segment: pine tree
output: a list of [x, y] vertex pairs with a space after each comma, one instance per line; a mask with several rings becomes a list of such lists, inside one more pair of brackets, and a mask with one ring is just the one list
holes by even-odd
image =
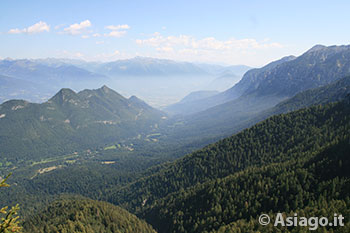
[[[0, 214], [5, 216], [3, 218], [1, 215], [0, 224], [0, 233], [16, 232], [20, 232], [21, 228], [19, 225], [19, 216], [16, 216], [19, 209], [18, 203], [17, 205], [8, 210], [8, 206], [6, 206], [0, 209]], [[10, 177], [11, 173], [8, 176], [0, 182], [0, 187], [8, 187], [10, 186], [6, 183], [5, 183], [8, 178]]]

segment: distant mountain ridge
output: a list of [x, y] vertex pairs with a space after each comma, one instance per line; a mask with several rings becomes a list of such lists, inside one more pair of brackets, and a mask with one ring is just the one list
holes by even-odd
[[[240, 73], [250, 68], [243, 66], [225, 66], [184, 62], [146, 57], [134, 57], [136, 58], [118, 60], [111, 62], [88, 62], [83, 60], [73, 59], [48, 58], [44, 59], [0, 59], [0, 75], [13, 78], [10, 87], [6, 89], [0, 85], [0, 101], [12, 99], [12, 96], [34, 102], [42, 102], [62, 88], [67, 87], [75, 90], [92, 89], [105, 84], [113, 88], [126, 95], [137, 95], [142, 97], [152, 104], [156, 101], [155, 106], [164, 106], [175, 101], [194, 90], [200, 90], [199, 86], [206, 87], [211, 90], [220, 90], [227, 81], [218, 79], [215, 85], [209, 85], [214, 78], [223, 74], [229, 73], [240, 78]], [[30, 82], [37, 86], [37, 90], [33, 90], [32, 85], [22, 85], [26, 82]], [[157, 97], [162, 95], [162, 101]], [[162, 87], [162, 90], [157, 89], [158, 86]]]
[[30, 100], [34, 102], [40, 102], [46, 99], [50, 96], [50, 92], [49, 91], [45, 91], [42, 87], [42, 86], [32, 82], [3, 75], [0, 75], [0, 103], [4, 102], [11, 99], [23, 99]]
[[237, 96], [255, 93], [259, 95], [269, 95], [273, 94], [290, 97], [301, 91], [312, 88], [318, 87], [329, 83], [337, 79], [350, 75], [350, 45], [332, 46], [316, 45], [298, 57], [292, 56], [288, 56], [267, 65], [259, 69], [253, 69], [248, 71], [237, 85], [226, 91], [226, 95], [230, 94], [233, 96]]
[[67, 64], [57, 60], [51, 60], [47, 62], [29, 59], [11, 60], [13, 59], [7, 59], [3, 60], [0, 60], [0, 76], [7, 76], [6, 81], [2, 77], [0, 81], [5, 85], [0, 85], [0, 103], [6, 100], [13, 99], [25, 99], [31, 102], [42, 102], [46, 100], [58, 90], [63, 87], [78, 88], [87, 88], [105, 82], [107, 77], [103, 75], [91, 72], [73, 65], [71, 64]]
[[190, 115], [182, 119], [183, 125], [178, 127], [174, 134], [175, 136], [179, 132], [185, 132], [187, 136], [199, 133], [202, 135], [229, 135], [252, 125], [273, 115], [285, 113], [314, 105], [339, 101], [345, 98], [350, 92], [350, 75], [320, 87], [307, 90], [300, 92], [294, 96], [283, 100], [269, 96], [265, 97], [261, 97], [254, 100], [252, 96], [241, 97], [236, 100], [220, 105], [214, 107], [205, 111]]
[[214, 95], [220, 92], [216, 91], [195, 91], [197, 92], [193, 92], [186, 96], [180, 101], [181, 103], [194, 101], [200, 99], [206, 98]]
[[[237, 74], [235, 75], [241, 76], [248, 70], [252, 69], [252, 67], [241, 65], [217, 65], [202, 63], [197, 63], [177, 61], [166, 59], [161, 59], [149, 57], [136, 56], [135, 58], [123, 59], [107, 62], [101, 62], [87, 61], [76, 59], [51, 58], [41, 59], [27, 59], [29, 61], [53, 67], [58, 67], [64, 65], [72, 65], [93, 72], [109, 73], [109, 72], [113, 73], [112, 69], [117, 73], [131, 75], [147, 75], [152, 74], [152, 69], [154, 69], [156, 75], [162, 74], [166, 75], [191, 74], [191, 73], [196, 74], [199, 72], [201, 74], [209, 74], [215, 76], [221, 76], [228, 73]], [[132, 72], [128, 74], [127, 70]], [[136, 67], [135, 71], [131, 70]], [[6, 59], [10, 61], [14, 59]]]
[[235, 98], [250, 90], [255, 88], [260, 85], [260, 81], [261, 83], [263, 79], [263, 77], [267, 78], [269, 74], [270, 71], [283, 64], [292, 61], [297, 58], [294, 56], [286, 56], [288, 57], [283, 57], [282, 59], [275, 61], [272, 62], [261, 68], [249, 70], [243, 77], [241, 81], [231, 88], [223, 93], [223, 95], [228, 96], [232, 97], [230, 98]]
[[199, 64], [195, 64], [198, 66], [202, 69], [206, 71], [208, 73], [212, 74], [216, 76], [221, 76], [225, 74], [226, 73], [232, 73], [237, 75], [238, 76], [243, 76], [248, 70], [252, 69], [252, 67], [244, 65], [232, 65], [226, 66], [222, 65], [218, 65], [206, 64], [203, 63]]
[[[291, 62], [284, 63], [271, 70], [269, 74], [265, 73], [259, 76], [263, 80], [256, 89], [246, 90], [245, 93], [255, 92], [259, 95], [266, 95], [274, 92], [277, 95], [290, 97], [301, 91], [321, 86], [346, 76], [350, 74], [350, 46], [330, 46], [328, 47], [317, 45], [306, 52], [299, 57], [290, 61]], [[266, 81], [262, 76], [267, 77]]]
[[233, 86], [240, 81], [243, 75], [241, 75], [241, 76], [229, 71], [222, 73], [219, 77], [213, 80], [208, 86], [208, 88], [214, 89], [220, 91], [225, 91]]
[[93, 90], [85, 90], [77, 93], [68, 88], [62, 89], [54, 96], [46, 102], [41, 104], [35, 104], [20, 100], [14, 100], [8, 101], [0, 105], [0, 153], [5, 155], [10, 159], [33, 159], [37, 157], [49, 157], [55, 154], [71, 153], [75, 150], [82, 150], [100, 146], [110, 143], [136, 136], [141, 133], [150, 132], [155, 124], [160, 122], [164, 114], [158, 110], [154, 109], [136, 97], [125, 98], [116, 92], [106, 86]]
[[272, 62], [265, 66], [261, 68], [252, 69], [247, 71], [239, 82], [232, 87], [216, 95], [193, 102], [191, 105], [186, 104], [184, 107], [185, 111], [181, 110], [181, 106], [177, 106], [179, 110], [177, 110], [176, 114], [183, 114], [188, 115], [199, 112], [235, 99], [242, 95], [247, 88], [258, 84], [255, 84], [256, 76], [262, 72], [272, 69], [281, 64], [295, 59], [295, 56], [288, 56], [276, 61]]
[[[312, 82], [315, 89], [311, 89], [305, 90], [302, 82], [291, 79], [285, 82], [298, 83], [299, 87], [294, 89], [291, 87], [291, 93], [297, 92], [295, 96], [282, 95], [280, 90], [284, 90], [285, 85], [279, 85], [277, 80], [272, 82], [276, 84], [274, 91], [263, 94], [263, 89], [257, 85], [248, 86], [250, 90], [233, 100], [201, 111], [198, 110], [204, 106], [199, 103], [203, 103], [205, 108], [207, 103], [212, 104], [216, 97], [223, 97], [224, 93], [229, 95], [235, 93], [234, 88], [243, 83], [245, 78], [249, 77], [251, 71], [248, 71], [241, 81], [228, 91], [217, 95], [187, 104], [183, 104], [183, 111], [190, 114], [184, 116], [179, 116], [169, 128], [165, 129], [168, 133], [168, 137], [176, 139], [181, 138], [184, 142], [201, 135], [203, 140], [204, 137], [213, 142], [215, 138], [219, 139], [233, 134], [253, 125], [262, 120], [273, 115], [287, 112], [319, 103], [323, 105], [323, 98], [336, 101], [346, 95], [348, 88], [347, 81], [349, 76], [340, 76], [348, 73], [350, 59], [346, 57], [350, 53], [349, 46], [339, 46], [323, 47], [317, 46], [317, 51], [311, 50], [311, 54], [308, 52], [297, 58], [288, 58], [278, 64], [272, 64], [271, 70], [265, 69], [253, 71], [259, 74], [255, 76], [268, 83], [267, 79], [263, 79], [267, 73], [276, 73], [272, 70], [280, 70], [284, 67], [288, 67], [294, 72], [298, 74], [303, 70], [310, 76], [301, 77], [297, 76], [295, 80], [301, 80], [305, 78], [309, 78], [313, 80], [315, 76], [317, 80]], [[305, 58], [309, 57], [311, 61], [316, 65], [310, 66], [305, 62]], [[312, 59], [313, 56], [319, 56], [314, 53], [321, 54], [322, 60], [318, 58]], [[318, 81], [317, 76], [325, 78]], [[327, 77], [327, 72], [332, 73]], [[278, 80], [278, 76], [271, 76], [274, 77]], [[289, 64], [294, 64], [294, 68]], [[327, 54], [327, 56], [323, 55], [321, 53]], [[285, 104], [281, 103], [286, 100]], [[335, 69], [337, 73], [333, 73]], [[230, 91], [234, 93], [227, 93]]]
[[50, 66], [30, 60], [26, 59], [22, 59], [20, 60], [0, 60], [0, 74], [18, 78], [37, 83], [42, 84], [47, 84], [47, 82], [51, 82], [51, 85], [55, 85], [57, 81], [58, 82], [63, 83], [67, 83], [75, 81], [88, 81], [92, 79], [104, 78], [104, 76], [100, 74], [93, 73], [77, 67], [73, 65], [63, 63], [57, 66]]
[[[253, 102], [253, 99], [269, 97], [278, 100], [282, 100], [291, 97], [301, 91], [322, 86], [330, 83], [345, 76], [350, 75], [350, 45], [346, 46], [325, 46], [317, 45], [298, 57], [289, 56], [273, 62], [261, 68], [247, 71], [243, 77], [238, 83], [228, 90], [211, 97], [194, 102], [192, 106], [185, 106], [185, 112], [178, 111], [177, 115], [182, 113], [187, 115], [205, 110], [215, 106], [233, 101], [241, 97], [243, 99], [249, 99], [249, 102]], [[192, 112], [187, 110], [192, 108]]]
[[[194, 101], [195, 102], [213, 96], [219, 93], [218, 91], [194, 91], [196, 92], [192, 92], [186, 96], [179, 102], [172, 105], [166, 106], [168, 107], [163, 108], [163, 110], [170, 114], [175, 114], [178, 112], [177, 108], [180, 107], [182, 112], [183, 110], [184, 112], [184, 106], [189, 105], [187, 106], [192, 107]], [[191, 109], [188, 109], [188, 111], [191, 111]]]
[[100, 66], [97, 70], [97, 72], [111, 76], [157, 76], [180, 75], [209, 75], [208, 73], [199, 67], [191, 63], [187, 62], [176, 62], [171, 60], [150, 58], [148, 57], [136, 57], [131, 59], [119, 60], [102, 64]]

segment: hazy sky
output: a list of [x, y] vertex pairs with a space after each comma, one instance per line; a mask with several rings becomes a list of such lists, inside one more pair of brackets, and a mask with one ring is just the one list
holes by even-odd
[[188, 0], [158, 1], [148, 0], [140, 1], [130, 0], [126, 1], [83, 0], [68, 1], [64, 0], [51, 1], [31, 0], [0, 0], [0, 58], [36, 58], [55, 57], [78, 58], [89, 60], [109, 61], [140, 56], [145, 56], [195, 62], [204, 62], [224, 64], [243, 64], [253, 66], [260, 66], [287, 55], [298, 55], [316, 44], [332, 45], [349, 44], [350, 32], [350, 1], [295, 0], [291, 1], [277, 1], [261, 0], [237, 1], [233, 0], [221, 1], [192, 1]]

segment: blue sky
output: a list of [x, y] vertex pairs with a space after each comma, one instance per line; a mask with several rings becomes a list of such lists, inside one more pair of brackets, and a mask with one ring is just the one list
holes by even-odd
[[350, 1], [316, 1], [312, 0], [276, 1], [263, 0], [237, 1], [204, 1], [177, 0], [173, 1], [88, 1], [77, 1], [0, 0], [0, 58], [43, 58], [47, 57], [78, 58], [93, 61], [108, 61], [143, 56], [171, 59], [182, 61], [215, 63], [222, 64], [244, 64], [257, 67], [287, 55], [298, 55], [316, 44], [333, 45], [349, 44], [350, 32]]

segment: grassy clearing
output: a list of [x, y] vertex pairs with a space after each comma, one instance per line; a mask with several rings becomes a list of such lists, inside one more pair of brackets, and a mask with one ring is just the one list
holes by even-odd
[[75, 158], [79, 156], [78, 154], [71, 154], [69, 155], [61, 156], [50, 158], [44, 159], [40, 161], [36, 161], [32, 162], [31, 167], [39, 164], [43, 164], [47, 163], [54, 162], [61, 160], [66, 160]]
[[150, 134], [146, 136], [147, 138], [150, 137], [156, 137], [161, 136], [161, 133], [152, 133], [154, 134]]
[[116, 145], [112, 145], [112, 146], [105, 147], [104, 150], [112, 150], [116, 149]]

